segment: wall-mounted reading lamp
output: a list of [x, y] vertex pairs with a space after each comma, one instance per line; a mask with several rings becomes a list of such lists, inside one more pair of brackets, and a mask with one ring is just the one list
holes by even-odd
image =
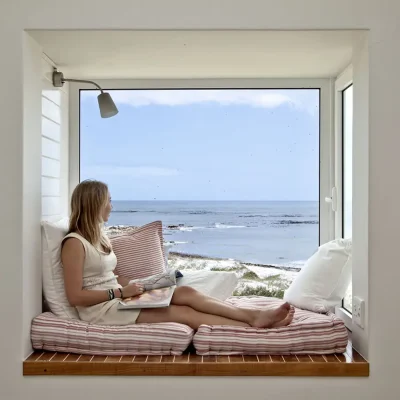
[[76, 82], [93, 84], [95, 86], [102, 92], [98, 96], [98, 101], [100, 112], [102, 118], [107, 118], [115, 116], [118, 112], [117, 108], [109, 93], [103, 92], [103, 89], [96, 83], [92, 81], [87, 80], [73, 79], [68, 79], [64, 78], [63, 73], [56, 70], [53, 71], [53, 87], [63, 87], [65, 82]]

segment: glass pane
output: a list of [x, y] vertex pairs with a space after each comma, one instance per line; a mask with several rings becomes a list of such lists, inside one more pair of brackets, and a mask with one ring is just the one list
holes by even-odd
[[162, 220], [166, 248], [170, 249], [168, 260], [170, 266], [186, 270], [229, 270], [237, 272], [240, 282], [234, 294], [275, 296], [281, 297], [304, 263], [319, 247], [319, 89], [224, 89], [218, 90], [109, 90], [120, 112], [116, 117], [101, 120], [95, 91], [81, 91], [80, 116], [80, 179], [98, 179], [108, 183], [113, 201], [113, 210], [107, 224], [113, 233], [156, 220]]
[[[343, 238], [352, 238], [352, 145], [353, 123], [353, 85], [344, 90], [343, 93]], [[343, 303], [346, 309], [351, 312], [352, 308], [352, 284], [350, 284]]]

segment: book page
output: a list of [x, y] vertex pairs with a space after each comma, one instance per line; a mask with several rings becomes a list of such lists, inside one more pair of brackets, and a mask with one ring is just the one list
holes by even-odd
[[175, 286], [171, 286], [153, 290], [147, 291], [141, 295], [124, 299], [120, 301], [118, 308], [120, 309], [139, 308], [149, 308], [168, 307], [175, 289]]
[[154, 275], [147, 278], [141, 279], [132, 280], [128, 283], [139, 283], [143, 284], [145, 290], [148, 291], [160, 288], [168, 287], [176, 285], [175, 269], [161, 274]]

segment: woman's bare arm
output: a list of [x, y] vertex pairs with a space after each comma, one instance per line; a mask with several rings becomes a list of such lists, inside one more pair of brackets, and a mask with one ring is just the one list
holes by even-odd
[[109, 300], [107, 290], [86, 290], [82, 289], [83, 281], [83, 268], [85, 257], [85, 252], [82, 244], [78, 239], [70, 238], [66, 240], [62, 249], [61, 256], [64, 272], [64, 280], [67, 299], [71, 306], [89, 306], [101, 303]]
[[128, 286], [129, 284], [130, 279], [125, 277], [119, 276], [117, 278], [118, 283], [123, 287]]

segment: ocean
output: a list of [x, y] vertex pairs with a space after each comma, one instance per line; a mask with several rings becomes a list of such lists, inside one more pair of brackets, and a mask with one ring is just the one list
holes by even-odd
[[236, 260], [244, 262], [268, 265], [280, 265], [300, 267], [317, 250], [319, 243], [319, 219], [318, 202], [274, 201], [113, 201], [113, 210], [107, 225], [140, 226], [156, 220], [161, 220], [163, 224], [164, 239], [171, 245], [170, 251], [181, 253]]

